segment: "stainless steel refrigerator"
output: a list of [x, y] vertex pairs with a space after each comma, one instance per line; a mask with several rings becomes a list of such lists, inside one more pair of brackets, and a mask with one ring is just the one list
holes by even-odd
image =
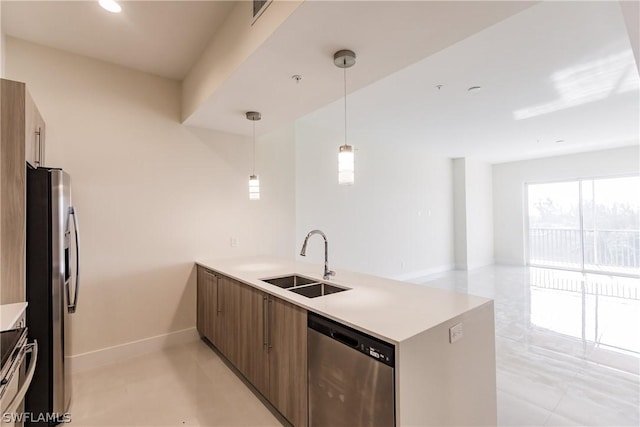
[[79, 242], [77, 216], [71, 200], [70, 176], [61, 169], [49, 168], [33, 168], [27, 165], [27, 215], [26, 270], [27, 324], [31, 338], [39, 342], [40, 355], [31, 385], [25, 399], [25, 410], [34, 421], [26, 425], [55, 425], [64, 418], [70, 407], [72, 385], [71, 380], [70, 348], [71, 340], [71, 318], [77, 307], [79, 278]]

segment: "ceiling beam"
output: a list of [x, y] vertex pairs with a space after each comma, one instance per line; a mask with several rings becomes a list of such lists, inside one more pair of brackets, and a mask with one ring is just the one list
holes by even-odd
[[263, 44], [303, 1], [299, 0], [292, 1], [274, 0], [254, 23], [252, 11], [253, 1], [239, 1], [233, 8], [225, 21], [214, 35], [209, 44], [189, 72], [183, 82], [182, 89], [182, 122], [188, 118], [217, 90], [220, 85], [232, 75], [241, 64]]

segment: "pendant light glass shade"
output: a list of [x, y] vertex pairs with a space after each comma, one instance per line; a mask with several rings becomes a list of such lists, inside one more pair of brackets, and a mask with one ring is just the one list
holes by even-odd
[[259, 200], [260, 196], [259, 179], [257, 175], [250, 175], [249, 180], [249, 199], [252, 200]]
[[255, 172], [255, 149], [256, 145], [255, 130], [255, 122], [261, 120], [261, 113], [252, 111], [250, 112], [246, 112], [245, 115], [247, 119], [253, 122], [253, 173], [249, 177], [249, 200], [260, 200], [260, 190], [259, 179]]
[[338, 162], [338, 183], [341, 185], [353, 185], [355, 176], [354, 157], [354, 151], [352, 146], [347, 143], [347, 90], [346, 69], [351, 67], [355, 64], [356, 58], [355, 53], [350, 50], [340, 50], [334, 54], [334, 64], [339, 68], [343, 68], [344, 86], [344, 144], [339, 147]]
[[338, 162], [338, 180], [340, 185], [354, 185], [354, 157], [353, 146], [344, 144], [339, 147]]

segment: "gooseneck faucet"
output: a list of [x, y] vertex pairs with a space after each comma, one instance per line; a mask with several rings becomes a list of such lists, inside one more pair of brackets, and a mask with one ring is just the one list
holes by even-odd
[[306, 250], [308, 241], [311, 236], [315, 234], [319, 234], [324, 240], [324, 246], [325, 250], [324, 255], [325, 255], [324, 264], [324, 272], [323, 279], [328, 280], [335, 275], [334, 271], [329, 270], [328, 263], [328, 241], [326, 235], [320, 230], [315, 229], [309, 232], [305, 238], [303, 244], [300, 254], [302, 256], [306, 256]]

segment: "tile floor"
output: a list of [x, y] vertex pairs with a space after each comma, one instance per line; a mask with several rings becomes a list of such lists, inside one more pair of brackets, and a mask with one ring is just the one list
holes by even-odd
[[[470, 272], [452, 271], [420, 281], [431, 286], [495, 298], [498, 402], [498, 421], [505, 426], [586, 425], [609, 426], [640, 425], [640, 281], [541, 269], [491, 266]], [[279, 422], [233, 372], [202, 341], [118, 363], [74, 376], [74, 399], [71, 410], [73, 426], [278, 426]]]
[[71, 410], [72, 421], [69, 426], [223, 426], [280, 426], [281, 424], [250, 390], [205, 343], [198, 341], [182, 346], [176, 346], [157, 353], [132, 359], [74, 375], [73, 380], [74, 387]]
[[563, 426], [567, 425], [604, 426], [640, 426], [640, 280], [536, 268], [490, 266], [469, 272], [453, 271], [428, 279], [426, 285], [494, 298], [495, 303], [498, 424], [508, 426]]

